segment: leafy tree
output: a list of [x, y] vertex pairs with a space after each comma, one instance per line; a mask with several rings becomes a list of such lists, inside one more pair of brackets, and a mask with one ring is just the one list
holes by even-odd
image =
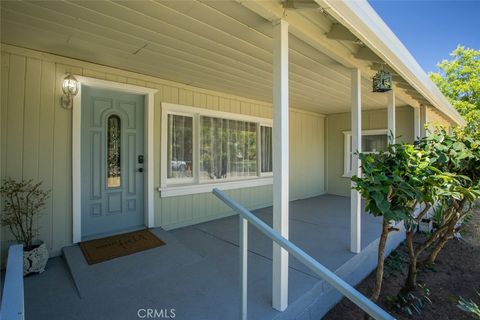
[[355, 189], [361, 193], [366, 202], [366, 211], [374, 215], [383, 217], [382, 231], [379, 244], [375, 285], [371, 296], [372, 300], [377, 301], [380, 295], [383, 278], [384, 262], [384, 253], [388, 235], [391, 231], [398, 230], [392, 226], [392, 221], [401, 221], [406, 219], [414, 209], [417, 202], [417, 190], [421, 187], [422, 179], [416, 178], [421, 175], [423, 168], [428, 165], [421, 151], [415, 149], [413, 145], [401, 144], [389, 144], [387, 152], [373, 153], [359, 153], [363, 177], [351, 177], [355, 184]]
[[444, 60], [437, 65], [439, 69], [439, 73], [430, 73], [429, 75], [432, 80], [439, 88], [445, 96], [449, 99], [452, 104], [467, 121], [469, 126], [478, 130], [480, 126], [480, 50], [476, 50], [459, 46], [449, 55], [453, 58], [450, 60]]
[[[480, 132], [458, 128], [449, 134], [444, 128], [440, 128], [414, 145], [404, 144], [390, 144], [387, 152], [360, 154], [363, 177], [352, 177], [356, 188], [366, 200], [366, 210], [373, 215], [383, 217], [383, 227], [379, 244], [377, 273], [372, 299], [376, 301], [380, 294], [383, 275], [384, 251], [389, 232], [393, 230], [391, 221], [403, 221], [407, 232], [406, 238], [409, 257], [409, 268], [407, 278], [400, 294], [404, 295], [417, 289], [417, 268], [434, 262], [438, 254], [447, 242], [461, 227], [461, 222], [472, 213], [471, 209], [475, 200], [480, 196]], [[435, 207], [437, 230], [414, 242], [414, 235], [420, 222], [429, 212], [432, 207]], [[423, 261], [417, 262], [424, 257]]]
[[425, 151], [432, 166], [453, 178], [438, 189], [438, 206], [434, 216], [437, 229], [434, 233], [428, 235], [426, 243], [432, 247], [428, 255], [420, 264], [422, 266], [434, 263], [439, 253], [447, 242], [462, 228], [462, 221], [473, 213], [474, 202], [480, 197], [480, 132], [467, 129], [456, 128], [450, 133], [443, 128], [438, 129], [418, 142], [418, 147]]

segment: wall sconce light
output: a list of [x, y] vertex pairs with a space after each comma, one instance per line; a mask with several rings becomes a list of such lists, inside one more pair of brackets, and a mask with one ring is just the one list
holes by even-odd
[[79, 89], [79, 86], [78, 81], [72, 74], [68, 73], [66, 77], [64, 78], [62, 88], [64, 94], [62, 95], [61, 100], [61, 104], [63, 108], [67, 109], [71, 109], [73, 106], [73, 102], [74, 96], [78, 93]]
[[373, 80], [373, 92], [386, 92], [392, 90], [392, 77], [390, 73], [386, 71], [382, 70], [380, 70], [374, 75]]

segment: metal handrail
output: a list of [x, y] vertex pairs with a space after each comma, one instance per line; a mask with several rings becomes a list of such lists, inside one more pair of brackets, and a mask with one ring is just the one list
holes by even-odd
[[24, 296], [23, 273], [23, 245], [12, 245], [9, 249], [3, 294], [0, 312], [0, 319], [9, 320], [24, 320]]
[[216, 196], [240, 215], [240, 255], [241, 259], [240, 263], [241, 267], [241, 319], [246, 319], [247, 313], [247, 292], [246, 287], [247, 283], [246, 279], [247, 275], [247, 265], [246, 261], [247, 257], [247, 226], [249, 222], [265, 235], [275, 242], [320, 277], [339, 291], [343, 295], [375, 319], [380, 320], [396, 320], [392, 316], [339, 277], [301, 249], [290, 241], [279, 234], [268, 225], [242, 206], [229, 196], [215, 187], [212, 192]]

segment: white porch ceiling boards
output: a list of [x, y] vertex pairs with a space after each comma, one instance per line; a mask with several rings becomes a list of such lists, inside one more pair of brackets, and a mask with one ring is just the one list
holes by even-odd
[[[106, 1], [56, 1], [48, 2], [2, 1], [1, 32], [2, 42], [97, 63], [191, 85], [259, 100], [272, 102], [272, 27], [270, 22], [235, 1], [212, 1], [132, 1], [119, 3]], [[327, 114], [350, 111], [350, 71], [313, 47], [290, 34], [290, 104], [295, 107]], [[363, 109], [386, 108], [386, 95], [371, 93], [371, 81], [363, 81]], [[301, 14], [318, 28], [318, 33], [325, 34], [330, 28], [333, 20], [316, 10]], [[354, 44], [337, 42], [352, 53], [356, 50]]]

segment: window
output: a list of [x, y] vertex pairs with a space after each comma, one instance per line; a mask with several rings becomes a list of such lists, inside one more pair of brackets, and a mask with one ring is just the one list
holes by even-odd
[[252, 122], [240, 121], [219, 118], [200, 116], [200, 181], [233, 179], [238, 178], [254, 177], [258, 175], [257, 164], [257, 124]]
[[270, 173], [273, 171], [272, 168], [272, 127], [266, 126], [261, 126], [261, 163], [261, 173]]
[[110, 188], [121, 187], [121, 155], [120, 151], [121, 145], [121, 121], [119, 115], [110, 115], [107, 120], [107, 187]]
[[[387, 149], [388, 142], [387, 129], [381, 129], [379, 130], [368, 130], [362, 131], [362, 153], [371, 153], [383, 151]], [[344, 177], [351, 177], [352, 171], [352, 154], [358, 150], [352, 150], [352, 136], [351, 131], [345, 131], [344, 134]]]
[[193, 118], [190, 116], [186, 116], [170, 114], [168, 116], [168, 138], [167, 174], [167, 178], [180, 183], [193, 182]]
[[162, 109], [162, 185], [160, 189], [162, 196], [168, 196], [206, 192], [211, 191], [211, 185], [217, 183], [223, 183], [222, 188], [227, 188], [226, 184], [232, 188], [257, 185], [271, 184], [272, 166], [272, 131], [271, 120], [256, 117], [164, 103]]

